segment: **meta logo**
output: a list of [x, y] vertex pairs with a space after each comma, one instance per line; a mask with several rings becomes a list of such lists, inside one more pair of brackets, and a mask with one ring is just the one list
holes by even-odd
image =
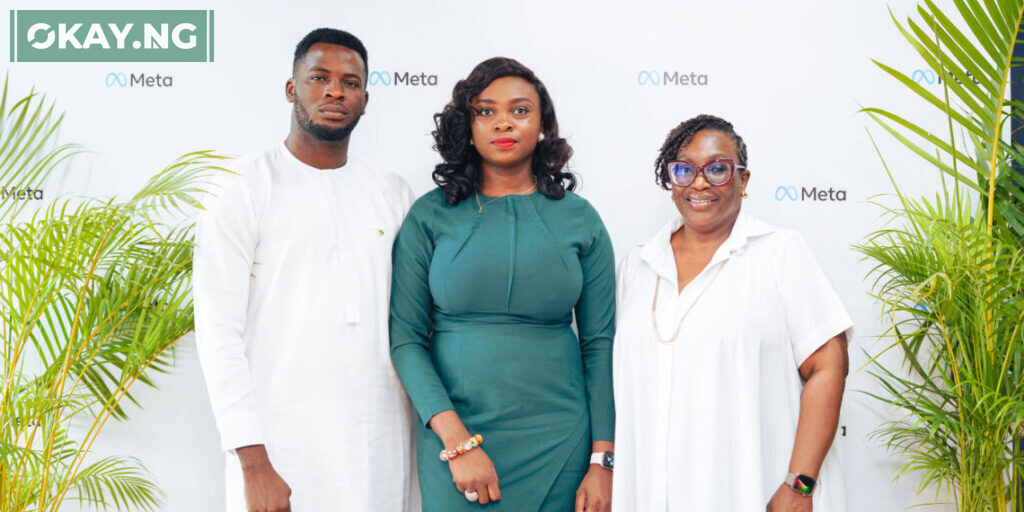
[[775, 192], [775, 198], [777, 201], [781, 201], [787, 198], [792, 201], [798, 201], [798, 195], [796, 187], [790, 186], [779, 186]]
[[936, 83], [936, 78], [941, 81], [931, 69], [915, 69], [911, 75], [911, 79], [915, 82], [919, 84], [923, 82], [928, 84], [932, 84]]
[[22, 424], [29, 428], [40, 426], [44, 425], [43, 424], [42, 420], [31, 418], [22, 418], [18, 416], [14, 416], [14, 424], [19, 426]]
[[931, 311], [928, 305], [919, 300], [915, 301], [911, 308], [907, 309], [906, 305], [910, 303], [906, 298], [891, 292], [884, 291], [881, 293], [888, 297], [887, 301], [891, 304], [898, 304], [900, 308], [911, 313], [914, 316], [920, 318], [931, 314]]
[[373, 71], [369, 73], [368, 80], [368, 86], [380, 85], [389, 86], [392, 84], [392, 80], [391, 73], [386, 71], [382, 72], [378, 71]]
[[143, 73], [127, 75], [122, 72], [109, 72], [105, 78], [105, 84], [107, 88], [116, 87], [173, 87], [173, 77], [168, 75], [147, 75]]
[[787, 186], [781, 185], [776, 188], [774, 196], [776, 201], [792, 201], [792, 202], [809, 200], [814, 201], [846, 201], [847, 195], [846, 190], [837, 190], [832, 188], [824, 189], [819, 189], [816, 187], [807, 188], [802, 186], [799, 190], [794, 186]]
[[42, 189], [35, 189], [27, 187], [22, 189], [12, 187], [0, 187], [0, 201], [9, 199], [22, 201], [33, 200], [42, 200], [44, 197]]
[[193, 10], [11, 10], [11, 62], [213, 62], [213, 11]]
[[128, 81], [127, 77], [124, 72], [118, 73], [111, 72], [106, 75], [105, 82], [106, 87], [112, 87], [116, 85], [121, 87], [125, 87], [128, 85]]
[[684, 86], [704, 86], [708, 85], [708, 75], [692, 72], [688, 73], [675, 71], [671, 73], [667, 71], [642, 70], [638, 72], [636, 80], [638, 85], [643, 86], [647, 85], [656, 86], [660, 85], [665, 86], [671, 85]]
[[[915, 69], [911, 74], [910, 78], [915, 82], [919, 84], [927, 84], [929, 85], [942, 83], [942, 77], [937, 75], [932, 69]], [[969, 71], [965, 71], [966, 76], [972, 80], [975, 84], [979, 84], [979, 81], [973, 77]], [[955, 76], [954, 79], [957, 83], [962, 83]]]
[[438, 79], [437, 75], [429, 75], [425, 73], [415, 74], [408, 72], [371, 71], [368, 77], [368, 85], [373, 86], [377, 85], [386, 86], [434, 86], [438, 85]]

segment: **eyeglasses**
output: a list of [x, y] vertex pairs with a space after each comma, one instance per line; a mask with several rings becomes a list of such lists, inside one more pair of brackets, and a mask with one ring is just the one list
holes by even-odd
[[713, 186], [723, 186], [729, 183], [733, 177], [735, 170], [744, 170], [745, 166], [736, 166], [732, 160], [720, 159], [709, 162], [703, 168], [690, 162], [674, 160], [667, 163], [667, 168], [672, 184], [679, 187], [688, 187], [695, 181], [698, 174], [703, 175], [706, 181]]

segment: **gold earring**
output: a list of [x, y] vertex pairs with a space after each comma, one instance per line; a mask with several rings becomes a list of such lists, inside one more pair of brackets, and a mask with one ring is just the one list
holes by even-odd
[[748, 196], [748, 192], [747, 194], [746, 190], [743, 190], [741, 194], [742, 199], [743, 198], [747, 198]]
[[475, 145], [473, 140], [471, 137], [469, 144], [469, 145], [473, 146]]
[[538, 142], [542, 142], [545, 138], [545, 136], [543, 132], [539, 134], [538, 138]]

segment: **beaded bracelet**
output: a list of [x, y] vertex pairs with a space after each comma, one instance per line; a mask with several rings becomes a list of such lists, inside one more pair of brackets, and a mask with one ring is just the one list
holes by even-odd
[[483, 440], [483, 436], [478, 434], [473, 436], [463, 443], [458, 445], [452, 449], [445, 449], [440, 452], [440, 461], [449, 461], [465, 453], [482, 444]]

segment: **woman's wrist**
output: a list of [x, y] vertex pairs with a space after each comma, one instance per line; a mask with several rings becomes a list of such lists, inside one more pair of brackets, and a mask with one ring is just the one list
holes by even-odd
[[454, 410], [450, 409], [441, 412], [433, 416], [429, 422], [430, 427], [440, 439], [446, 449], [452, 449], [457, 447], [461, 443], [467, 440], [471, 435]]
[[459, 444], [454, 448], [449, 449], [447, 448], [442, 450], [439, 455], [440, 460], [445, 462], [450, 461], [478, 447], [483, 441], [483, 437], [478, 434], [471, 437]]
[[463, 428], [461, 431], [450, 435], [442, 436], [441, 439], [442, 443], [446, 449], [453, 449], [466, 440], [471, 437], [471, 434]]
[[788, 469], [788, 473], [798, 474], [802, 474], [810, 477], [816, 480], [818, 477], [820, 470], [820, 464], [816, 466], [806, 464], [802, 467], [791, 463]]

